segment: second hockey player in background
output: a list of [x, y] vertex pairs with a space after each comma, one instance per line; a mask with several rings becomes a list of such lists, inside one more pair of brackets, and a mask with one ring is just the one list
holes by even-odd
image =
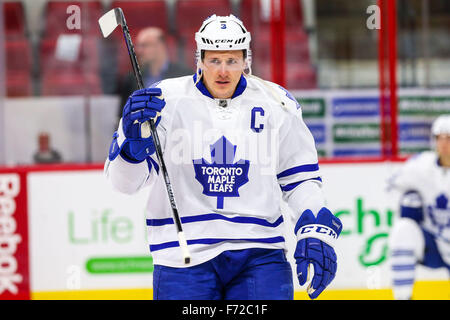
[[450, 272], [450, 207], [449, 203], [450, 193], [450, 115], [442, 115], [434, 121], [431, 129], [433, 143], [436, 151], [426, 151], [411, 158], [404, 165], [390, 180], [390, 187], [402, 192], [400, 204], [401, 217], [395, 224], [390, 237], [392, 286], [394, 294], [394, 298], [403, 300], [412, 298], [416, 267], [420, 264], [430, 268], [447, 268]]

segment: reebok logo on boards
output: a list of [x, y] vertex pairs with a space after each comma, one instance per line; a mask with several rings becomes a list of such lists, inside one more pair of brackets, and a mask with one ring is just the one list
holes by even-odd
[[18, 263], [15, 255], [18, 245], [22, 240], [20, 235], [16, 233], [15, 234], [17, 225], [14, 215], [16, 208], [15, 197], [20, 193], [20, 180], [18, 174], [4, 174], [0, 176], [0, 295], [5, 292], [8, 291], [13, 294], [18, 294], [18, 286], [15, 284], [22, 282], [23, 279], [21, 274], [16, 273], [18, 267]]

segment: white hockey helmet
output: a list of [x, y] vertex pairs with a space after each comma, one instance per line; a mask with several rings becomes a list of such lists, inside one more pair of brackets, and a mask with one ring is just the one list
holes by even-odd
[[203, 50], [223, 51], [228, 50], [245, 50], [244, 56], [246, 60], [246, 68], [250, 70], [251, 62], [251, 52], [250, 47], [251, 35], [244, 26], [241, 20], [231, 14], [228, 16], [218, 16], [214, 14], [206, 19], [203, 23], [198, 32], [195, 33], [195, 39], [197, 46], [196, 54], [197, 66], [200, 61]]
[[434, 137], [438, 135], [443, 134], [450, 135], [450, 114], [445, 114], [447, 115], [441, 115], [433, 121], [432, 127], [431, 128], [431, 132]]

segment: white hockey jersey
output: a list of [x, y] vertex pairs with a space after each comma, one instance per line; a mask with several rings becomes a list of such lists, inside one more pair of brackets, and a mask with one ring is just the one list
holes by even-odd
[[426, 151], [415, 156], [408, 160], [405, 164], [390, 180], [390, 186], [403, 193], [410, 191], [415, 191], [419, 193], [422, 199], [423, 213], [423, 218], [420, 224], [423, 229], [434, 235], [438, 248], [444, 261], [450, 265], [450, 206], [448, 202], [450, 195], [450, 168], [443, 167], [439, 164], [436, 152]]
[[[242, 76], [233, 97], [226, 100], [214, 99], [200, 80], [197, 84], [194, 75], [164, 80], [155, 85], [161, 89], [166, 102], [157, 130], [161, 143], [164, 157], [184, 231], [192, 258], [190, 266], [202, 263], [213, 258], [224, 251], [258, 247], [286, 249], [285, 245], [283, 215], [280, 208], [280, 201], [283, 197], [295, 214], [292, 218], [295, 222], [304, 210], [310, 209], [316, 214], [324, 204], [317, 154], [313, 137], [303, 121], [299, 104], [287, 91], [276, 84], [249, 76]], [[115, 188], [120, 191], [131, 194], [144, 187], [149, 187], [149, 198], [147, 208], [147, 219], [149, 246], [155, 263], [175, 267], [184, 267], [164, 181], [154, 153], [151, 160], [135, 164], [125, 161], [120, 155], [112, 161], [106, 160], [105, 172]]]

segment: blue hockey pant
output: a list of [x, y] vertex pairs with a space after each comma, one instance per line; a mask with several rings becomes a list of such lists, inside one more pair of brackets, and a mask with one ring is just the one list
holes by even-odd
[[159, 265], [154, 265], [153, 286], [154, 300], [166, 300], [170, 299], [177, 300], [292, 300], [294, 291], [291, 264], [287, 261], [283, 249], [269, 249], [254, 248], [250, 249], [226, 251], [206, 262], [195, 266], [184, 268], [176, 268]]

